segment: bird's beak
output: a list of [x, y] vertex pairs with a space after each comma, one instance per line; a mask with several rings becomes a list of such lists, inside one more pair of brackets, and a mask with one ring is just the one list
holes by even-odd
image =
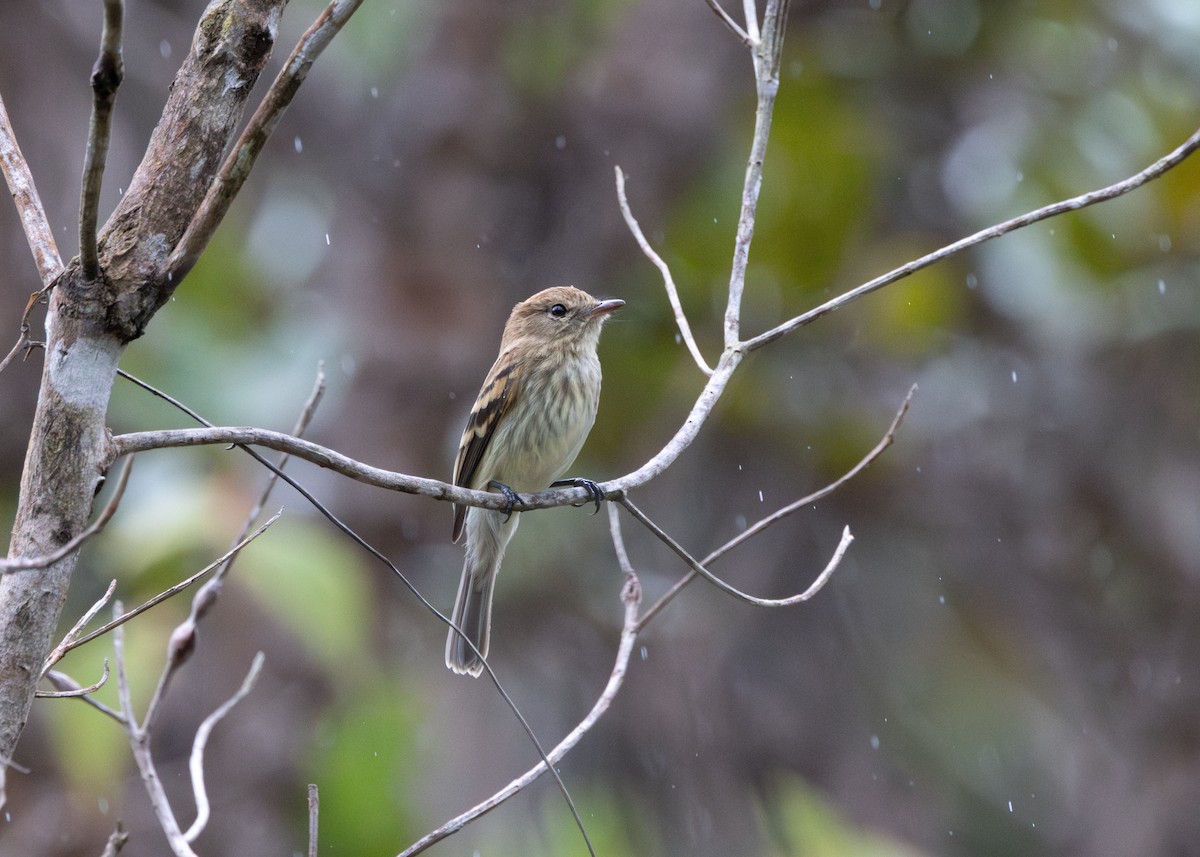
[[589, 313], [591, 316], [608, 314], [623, 306], [626, 303], [620, 299], [608, 299], [606, 300], [598, 301], [592, 308]]

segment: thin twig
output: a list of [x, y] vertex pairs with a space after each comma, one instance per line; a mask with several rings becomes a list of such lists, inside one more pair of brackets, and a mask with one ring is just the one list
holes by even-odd
[[27, 302], [19, 327], [19, 333], [17, 341], [11, 350], [0, 362], [0, 372], [3, 372], [18, 353], [25, 351], [23, 359], [27, 359], [32, 350], [36, 347], [44, 347], [44, 342], [33, 342], [30, 337], [30, 329], [29, 316], [35, 307], [46, 299], [54, 284], [53, 282], [38, 291], [31, 294]]
[[623, 495], [615, 501], [622, 505], [641, 523], [683, 560], [692, 569], [722, 591], [752, 605], [763, 607], [784, 607], [809, 600], [821, 589], [837, 567], [853, 539], [849, 527], [845, 527], [838, 545], [827, 565], [805, 591], [790, 596], [776, 599], [756, 597], [743, 592], [714, 575], [646, 515], [627, 496]]
[[713, 374], [713, 370], [705, 360], [695, 340], [682, 307], [677, 288], [668, 265], [653, 248], [646, 238], [628, 203], [625, 187], [625, 176], [620, 166], [615, 166], [616, 183], [619, 206], [627, 226], [644, 254], [659, 270], [663, 278], [665, 289], [681, 335], [693, 358], [702, 372], [709, 377]]
[[[79, 683], [64, 673], [54, 670], [50, 670], [45, 674], [44, 678], [61, 691], [70, 691], [79, 689]], [[121, 713], [100, 702], [89, 696], [80, 696], [79, 699], [109, 717], [113, 719], [124, 728], [125, 720]]]
[[[118, 684], [118, 693], [123, 716], [123, 722], [134, 758], [155, 815], [173, 853], [178, 857], [196, 857], [195, 853], [183, 836], [155, 766], [150, 748], [149, 732], [139, 725], [133, 710], [131, 690], [126, 673], [124, 647], [124, 627], [117, 625], [113, 636], [114, 654], [116, 661]], [[124, 608], [118, 600], [114, 605], [114, 615], [119, 615]]]
[[309, 71], [310, 67], [361, 4], [362, 0], [332, 0], [300, 39], [237, 141], [228, 154], [196, 213], [167, 261], [169, 276], [177, 282], [189, 272], [221, 222], [248, 176], [256, 160]]
[[733, 255], [724, 323], [724, 340], [726, 351], [735, 348], [740, 341], [740, 315], [750, 248], [755, 229], [757, 206], [762, 187], [763, 169], [769, 137], [775, 101], [779, 86], [779, 74], [784, 28], [789, 0], [767, 0], [764, 16], [764, 28], [760, 38], [754, 0], [745, 0], [746, 31], [750, 42], [755, 74], [757, 99], [754, 131], [744, 181]]
[[116, 857], [128, 840], [128, 834], [124, 829], [122, 823], [118, 820], [115, 829], [108, 839], [104, 850], [100, 857]]
[[716, 0], [706, 0], [708, 5], [725, 25], [742, 43], [745, 47], [754, 47], [748, 34], [719, 4]]
[[210, 816], [210, 808], [204, 780], [204, 753], [208, 739], [213, 729], [252, 689], [263, 664], [265, 655], [260, 651], [255, 656], [248, 673], [236, 693], [206, 718], [199, 727], [194, 738], [192, 750], [189, 760], [189, 766], [197, 814], [196, 818], [184, 835], [185, 841], [192, 843], [204, 829]]
[[620, 545], [617, 550], [627, 577], [620, 596], [624, 607], [624, 621], [615, 662], [605, 687], [589, 712], [561, 742], [546, 754], [547, 758], [485, 800], [431, 832], [400, 853], [399, 857], [411, 857], [424, 851], [432, 845], [459, 831], [466, 825], [495, 808], [528, 786], [545, 772], [549, 763], [551, 769], [563, 758], [609, 709], [623, 683], [637, 634], [638, 609], [642, 590], [620, 542], [619, 524], [614, 522], [616, 510], [610, 505], [610, 529], [614, 534], [614, 545]]
[[116, 488], [101, 513], [94, 522], [65, 544], [49, 554], [38, 557], [17, 557], [0, 560], [0, 575], [23, 571], [44, 569], [55, 563], [79, 548], [81, 544], [101, 531], [114, 515], [125, 491], [133, 461], [131, 456], [121, 469]]
[[117, 581], [113, 578], [103, 594], [80, 618], [45, 660], [42, 671], [43, 677], [49, 672], [52, 666], [60, 660], [66, 653], [71, 645], [87, 624], [108, 602], [115, 591]]
[[[61, 698], [84, 697], [102, 688], [108, 680], [110, 672], [108, 659], [106, 657], [103, 662], [103, 675], [96, 683], [86, 687], [76, 687], [58, 691], [36, 691], [35, 696], [41, 698]], [[58, 673], [57, 675], [72, 681], [62, 673]]]
[[[783, 507], [754, 523], [741, 533], [713, 551], [700, 561], [701, 565], [707, 567], [734, 548], [786, 517], [827, 496], [861, 472], [885, 451], [894, 441], [897, 430], [908, 411], [917, 388], [915, 383], [910, 389], [887, 431], [883, 437], [870, 452], [839, 478], [820, 489]], [[639, 623], [639, 631], [643, 628], [694, 579], [699, 575], [696, 571], [690, 570], [682, 577], [648, 609], [644, 611]]]
[[98, 629], [68, 644], [64, 641], [64, 654], [114, 630], [136, 616], [185, 590], [217, 568], [231, 556], [235, 554], [267, 530], [281, 516], [281, 512], [276, 514], [266, 521], [251, 534], [239, 542], [228, 552], [196, 573], [160, 593], [137, 607], [117, 616], [111, 621]]
[[91, 78], [93, 101], [82, 183], [79, 222], [79, 240], [81, 271], [86, 280], [94, 281], [100, 273], [97, 242], [97, 227], [99, 200], [111, 134], [112, 113], [117, 91], [123, 78], [121, 47], [123, 15], [123, 0], [104, 0], [104, 19], [100, 53], [94, 66]]
[[26, 238], [32, 252], [43, 286], [49, 286], [63, 270], [63, 264], [48, 220], [27, 162], [18, 144], [2, 99], [0, 97], [0, 166], [4, 173], [8, 187], [18, 211]]
[[1046, 219], [1083, 208], [1121, 196], [1157, 178], [1183, 161], [1200, 147], [1200, 129], [1197, 129], [1183, 144], [1134, 175], [1108, 186], [1042, 207], [981, 230], [888, 272], [742, 343], [747, 351], [755, 350], [866, 295], [933, 264], [977, 245]]
[[317, 784], [308, 784], [307, 789], [308, 823], [308, 857], [318, 857], [318, 831], [319, 797]]

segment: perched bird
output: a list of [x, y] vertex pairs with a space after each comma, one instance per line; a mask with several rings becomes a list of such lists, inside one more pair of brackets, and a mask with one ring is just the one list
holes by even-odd
[[[505, 326], [498, 356], [480, 390], [463, 433], [454, 468], [454, 485], [480, 490], [495, 489], [509, 499], [509, 512], [456, 506], [452, 539], [456, 542], [466, 532], [466, 557], [452, 617], [455, 628], [450, 629], [446, 649], [446, 665], [456, 673], [477, 676], [484, 670], [480, 656], [488, 653], [494, 583], [508, 542], [518, 526], [519, 514], [510, 512], [519, 492], [536, 492], [555, 484], [585, 484], [600, 499], [596, 485], [586, 480], [556, 480], [570, 467], [594, 423], [601, 387], [601, 369], [596, 350], [604, 321], [625, 302], [617, 299], [599, 300], [572, 286], [547, 288], [515, 306]], [[462, 637], [474, 642], [478, 655]]]

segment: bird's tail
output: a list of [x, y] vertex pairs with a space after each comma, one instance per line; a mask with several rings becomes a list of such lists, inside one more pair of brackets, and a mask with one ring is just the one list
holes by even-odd
[[492, 605], [495, 582], [507, 542], [515, 529], [518, 516], [514, 515], [506, 525], [500, 513], [471, 508], [467, 522], [467, 554], [451, 619], [456, 627], [449, 629], [446, 647], [446, 666], [456, 673], [479, 677], [484, 667], [481, 657], [486, 657], [489, 648]]

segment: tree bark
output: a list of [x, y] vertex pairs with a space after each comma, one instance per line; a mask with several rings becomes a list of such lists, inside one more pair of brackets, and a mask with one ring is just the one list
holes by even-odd
[[[200, 205], [235, 134], [250, 93], [273, 48], [285, 0], [213, 0], [203, 14], [189, 52], [172, 85], [164, 111], [133, 181], [99, 237], [100, 277], [88, 279], [75, 258], [56, 281], [50, 303], [42, 381], [28, 449], [9, 555], [41, 556], [68, 542], [85, 527], [107, 453], [105, 415], [120, 356], [127, 343], [143, 333], [150, 319], [178, 286], [167, 273], [166, 260]], [[44, 659], [50, 651], [77, 557], [74, 553], [44, 570], [21, 572], [0, 578], [0, 763], [11, 758], [31, 706]]]

